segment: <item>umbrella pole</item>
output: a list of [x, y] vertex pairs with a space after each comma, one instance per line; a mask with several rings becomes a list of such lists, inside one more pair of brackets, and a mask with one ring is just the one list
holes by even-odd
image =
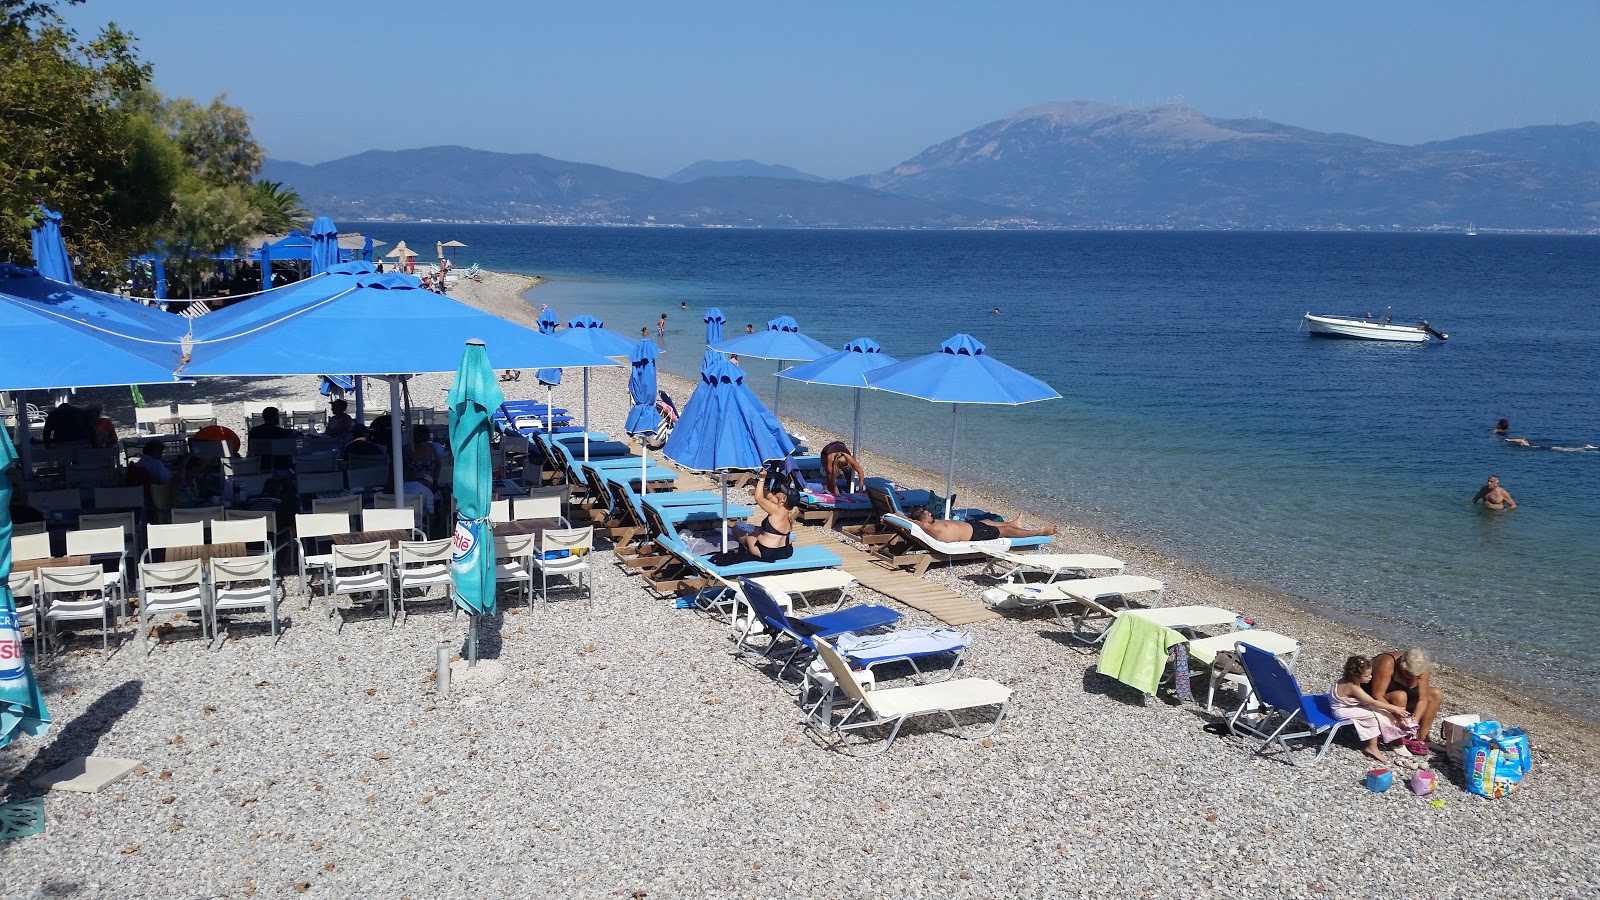
[[[779, 411], [781, 407], [781, 391], [782, 379], [775, 378], [775, 390], [773, 412], [774, 417], [779, 416]], [[783, 369], [783, 360], [778, 360], [777, 365], [778, 372]]]
[[17, 438], [16, 442], [22, 465], [20, 482], [25, 486], [30, 482], [32, 477], [31, 460], [31, 421], [27, 415], [26, 402], [27, 393], [19, 390], [16, 394]]
[[584, 443], [584, 462], [589, 463], [589, 368], [583, 368], [583, 403], [584, 413], [583, 417]]
[[953, 482], [956, 454], [959, 404], [952, 403], [952, 436], [949, 463], [947, 473], [947, 485], [945, 495], [945, 519], [953, 519]]
[[641, 448], [641, 483], [639, 492], [642, 497], [648, 493], [647, 472], [647, 468], [649, 461], [649, 453], [646, 436], [640, 435]]
[[394, 507], [398, 509], [405, 505], [403, 470], [403, 446], [402, 441], [400, 385], [398, 376], [389, 376], [391, 450], [392, 476], [394, 484]]
[[859, 457], [859, 441], [861, 422], [862, 388], [854, 388], [854, 419], [852, 441], [852, 457]]
[[477, 662], [477, 643], [479, 616], [475, 614], [469, 614], [469, 629], [467, 637], [467, 656], [469, 669], [475, 667]]
[[365, 424], [364, 391], [364, 376], [358, 375], [354, 379], [354, 386], [356, 410], [355, 415], [356, 423]]
[[546, 435], [553, 435], [553, 386], [547, 383], [547, 402], [546, 406], [547, 412]]
[[721, 513], [721, 552], [728, 552], [728, 529], [727, 525], [728, 501], [728, 491], [726, 471], [719, 471], [719, 479], [721, 491], [722, 506]]

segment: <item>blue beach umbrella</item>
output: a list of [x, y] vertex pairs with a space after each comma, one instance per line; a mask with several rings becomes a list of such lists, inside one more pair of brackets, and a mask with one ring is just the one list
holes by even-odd
[[40, 223], [32, 229], [32, 249], [35, 266], [41, 275], [60, 282], [73, 283], [70, 258], [61, 231], [62, 214], [42, 206], [39, 210]]
[[88, 323], [50, 306], [0, 293], [0, 345], [9, 351], [0, 355], [0, 390], [19, 391], [72, 387], [95, 387], [169, 383], [179, 380], [174, 374], [182, 359], [181, 339], [173, 334], [165, 337], [130, 326], [107, 323]]
[[[742, 355], [756, 358], [777, 360], [780, 370], [785, 360], [810, 361], [834, 353], [833, 349], [802, 334], [795, 319], [788, 316], [781, 316], [766, 322], [766, 329], [715, 344], [714, 348], [725, 353]], [[781, 381], [775, 390], [774, 415], [781, 405]]]
[[947, 519], [951, 513], [959, 406], [964, 403], [1015, 405], [1060, 398], [1059, 394], [1048, 385], [987, 355], [983, 344], [970, 335], [959, 333], [941, 344], [940, 351], [865, 373], [866, 382], [873, 388], [936, 402], [949, 402], [952, 407], [952, 439], [945, 497]]
[[[566, 331], [558, 332], [555, 336], [556, 340], [597, 356], [616, 358], [630, 357], [636, 343], [603, 327], [603, 322], [591, 316], [582, 315], [569, 320]], [[589, 376], [585, 369], [583, 385], [583, 461], [589, 462], [588, 438], [589, 427]]]
[[662, 452], [670, 459], [691, 469], [718, 472], [723, 502], [722, 550], [727, 550], [727, 472], [735, 470], [760, 470], [766, 461], [782, 459], [794, 450], [794, 444], [778, 420], [745, 384], [745, 372], [730, 362], [720, 359], [702, 369], [700, 382], [686, 404]]
[[313, 222], [310, 233], [311, 243], [311, 271], [313, 275], [327, 272], [329, 268], [341, 262], [337, 228], [329, 217], [318, 217]]
[[[551, 430], [553, 423], [553, 413], [549, 410], [553, 403], [553, 386], [561, 384], [561, 369], [548, 367], [538, 369], [535, 373], [536, 378], [547, 387], [547, 431]], [[557, 331], [560, 321], [553, 311], [546, 307], [541, 310], [537, 320], [538, 329], [541, 334], [554, 335]]]
[[657, 388], [656, 361], [659, 351], [654, 342], [643, 338], [636, 344], [629, 357], [631, 366], [628, 388], [633, 404], [629, 411], [624, 428], [627, 435], [641, 437], [641, 473], [640, 494], [648, 492], [648, 483], [644, 476], [649, 462], [648, 446], [645, 436], [657, 432], [662, 422], [662, 416], [655, 404]]
[[865, 373], [897, 364], [898, 360], [885, 354], [877, 343], [869, 338], [861, 337], [848, 342], [842, 351], [777, 372], [777, 377], [808, 383], [850, 387], [854, 389], [854, 419], [852, 439], [852, 454], [859, 454], [862, 390], [867, 387]]
[[261, 269], [262, 291], [268, 291], [272, 289], [271, 251], [269, 243], [264, 242], [260, 248], [259, 255]]
[[720, 343], [723, 339], [723, 327], [726, 321], [719, 309], [710, 307], [706, 313], [704, 319], [706, 326], [706, 341], [708, 346]]
[[[10, 479], [2, 473], [17, 460], [16, 451], [8, 434], [0, 428], [0, 748], [5, 747], [20, 734], [39, 737], [49, 725], [50, 719], [41, 694], [25, 655], [13, 597], [8, 585], [13, 563], [11, 545], [13, 528], [10, 511], [12, 489]], [[42, 627], [42, 609], [34, 627]]]
[[187, 332], [191, 320], [115, 295], [66, 284], [42, 277], [33, 269], [0, 263], [0, 293], [26, 300], [44, 309], [58, 313], [76, 322], [126, 335], [145, 337], [159, 336], [178, 337]]
[[369, 235], [364, 237], [363, 245], [360, 256], [361, 260], [370, 262], [372, 260], [373, 246], [373, 238]]
[[455, 463], [453, 491], [457, 509], [451, 568], [454, 602], [472, 617], [468, 640], [469, 663], [476, 663], [477, 616], [495, 614], [494, 534], [489, 520], [492, 492], [491, 436], [493, 432], [492, 415], [505, 401], [482, 340], [468, 339], [448, 395], [450, 444]]

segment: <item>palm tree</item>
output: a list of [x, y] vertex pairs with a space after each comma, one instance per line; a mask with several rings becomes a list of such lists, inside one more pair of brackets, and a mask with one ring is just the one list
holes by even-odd
[[291, 188], [286, 188], [281, 182], [258, 180], [249, 185], [252, 206], [262, 215], [261, 227], [269, 233], [283, 233], [301, 224], [304, 219], [309, 218], [309, 214], [302, 204], [302, 199], [298, 192]]

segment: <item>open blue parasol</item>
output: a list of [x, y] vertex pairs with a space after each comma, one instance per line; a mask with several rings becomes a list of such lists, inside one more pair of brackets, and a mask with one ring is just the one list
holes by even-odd
[[776, 376], [807, 383], [850, 387], [854, 389], [854, 414], [852, 438], [852, 454], [859, 454], [862, 390], [868, 386], [865, 373], [897, 364], [898, 360], [885, 354], [877, 343], [869, 338], [861, 337], [848, 342], [841, 351], [779, 371]]
[[937, 402], [947, 402], [952, 404], [952, 439], [945, 497], [947, 518], [952, 505], [959, 405], [965, 403], [1015, 405], [1060, 398], [1060, 394], [1043, 382], [988, 356], [983, 344], [970, 335], [958, 333], [941, 344], [940, 351], [865, 373], [867, 384], [876, 389]]
[[[788, 316], [781, 316], [766, 322], [766, 329], [715, 344], [715, 349], [730, 354], [737, 354], [755, 358], [777, 360], [781, 369], [784, 360], [810, 361], [834, 353], [833, 349], [802, 334], [795, 319]], [[781, 405], [781, 381], [775, 390], [774, 415]]]

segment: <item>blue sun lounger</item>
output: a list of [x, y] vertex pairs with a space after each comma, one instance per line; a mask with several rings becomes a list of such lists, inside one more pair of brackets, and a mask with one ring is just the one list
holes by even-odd
[[[777, 679], [784, 681], [784, 673], [814, 652], [813, 638], [833, 638], [840, 635], [890, 626], [899, 621], [900, 613], [880, 605], [861, 605], [806, 617], [789, 617], [764, 586], [742, 576], [738, 582], [744, 600], [754, 610], [750, 625], [740, 634], [736, 650], [741, 653], [748, 648], [750, 639], [758, 633], [754, 626], [758, 622], [767, 626], [769, 641], [759, 654], [765, 659], [777, 659], [780, 664]], [[785, 648], [789, 651], [780, 658], [778, 654]]]
[[[675, 531], [667, 526], [660, 512], [646, 504], [644, 510], [655, 544], [675, 561], [675, 565], [658, 567], [650, 576], [650, 587], [662, 596], [673, 594], [678, 588], [698, 583], [705, 587], [712, 583], [727, 586], [740, 576], [756, 576], [814, 569], [841, 567], [844, 562], [837, 555], [819, 546], [796, 546], [789, 558], [772, 562], [752, 560], [722, 565], [713, 564], [709, 558], [691, 551]], [[708, 609], [727, 601], [726, 596], [710, 597], [704, 592], [695, 600], [698, 606]]]

